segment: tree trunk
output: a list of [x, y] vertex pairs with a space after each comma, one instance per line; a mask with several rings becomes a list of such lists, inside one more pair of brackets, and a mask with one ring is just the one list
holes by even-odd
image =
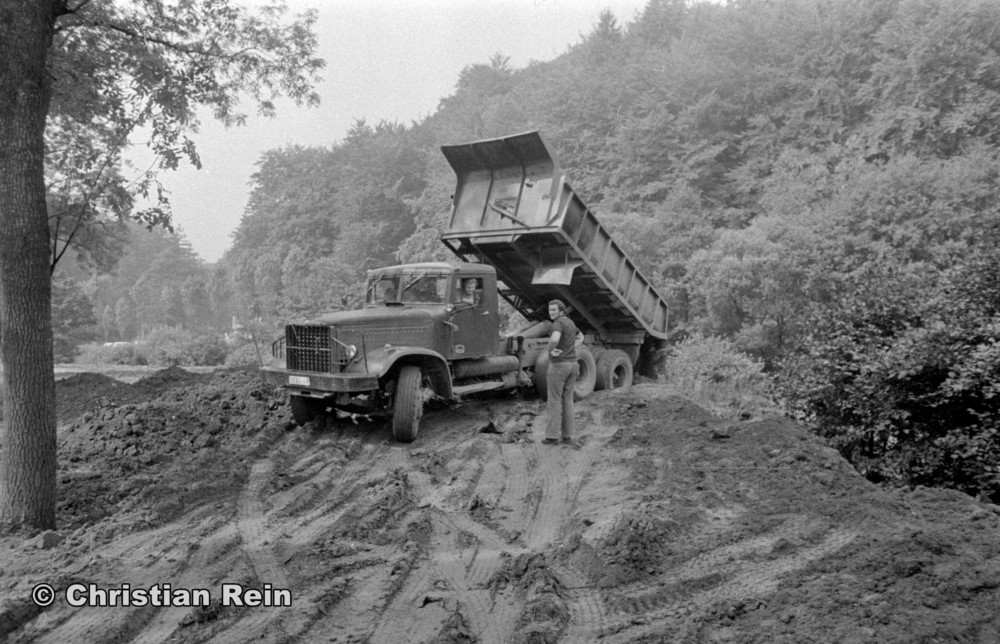
[[51, 81], [46, 63], [53, 36], [53, 28], [59, 0], [0, 0], [0, 355], [4, 376], [0, 390], [3, 406], [2, 432], [0, 436], [0, 524], [51, 529], [55, 523], [56, 459], [56, 431], [51, 312], [51, 282], [49, 270], [49, 237], [44, 176], [44, 128], [50, 100]]

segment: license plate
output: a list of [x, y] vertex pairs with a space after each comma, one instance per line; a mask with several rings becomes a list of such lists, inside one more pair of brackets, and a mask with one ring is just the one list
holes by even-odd
[[302, 386], [306, 387], [310, 386], [310, 377], [290, 375], [288, 378], [288, 383], [291, 385]]

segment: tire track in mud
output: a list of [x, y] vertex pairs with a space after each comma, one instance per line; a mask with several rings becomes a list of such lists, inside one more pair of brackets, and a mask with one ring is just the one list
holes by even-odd
[[342, 432], [325, 436], [317, 440], [300, 459], [293, 462], [282, 474], [297, 481], [287, 490], [272, 494], [269, 499], [273, 508], [269, 513], [272, 524], [280, 521], [283, 526], [283, 540], [294, 544], [311, 542], [335, 525], [346, 512], [366, 482], [384, 474], [391, 469], [378, 451], [377, 439], [366, 435], [359, 429], [350, 433]]
[[[399, 445], [377, 435], [355, 435], [349, 438], [357, 444], [328, 476], [334, 483], [324, 485], [331, 492], [304, 517], [293, 538], [299, 549], [318, 544], [334, 549], [321, 558], [319, 575], [323, 586], [313, 602], [317, 610], [309, 627], [302, 635], [303, 641], [368, 642], [378, 627], [386, 605], [393, 602], [407, 582], [422, 550], [417, 542], [421, 540], [421, 511], [416, 509], [414, 501], [420, 494], [413, 489], [423, 487], [420, 478], [430, 478], [418, 470], [418, 459], [410, 457], [411, 447]], [[343, 439], [335, 436], [331, 441]]]
[[[614, 436], [615, 428], [606, 424], [601, 410], [588, 405], [581, 405], [588, 418], [580, 449], [538, 444], [537, 469], [547, 471], [541, 478], [541, 485], [532, 490], [534, 503], [533, 516], [525, 523], [530, 527], [524, 540], [540, 550], [548, 546], [549, 553], [556, 553], [563, 548], [575, 520], [580, 497], [586, 486], [597, 480], [600, 488], [600, 472], [595, 476], [594, 465], [610, 439]], [[558, 601], [564, 606], [568, 619], [560, 639], [570, 642], [583, 641], [608, 620], [605, 593], [593, 586], [586, 574], [563, 559], [552, 557], [547, 561], [560, 585]], [[538, 420], [538, 427], [543, 428], [544, 416]], [[621, 508], [613, 507], [613, 512], [622, 512]]]
[[[182, 574], [172, 585], [176, 588], [190, 589], [205, 585], [205, 571], [213, 568], [222, 558], [231, 555], [240, 548], [241, 539], [236, 525], [230, 523], [202, 541], [196, 555], [189, 563]], [[132, 644], [158, 644], [168, 641], [177, 629], [196, 619], [193, 615], [197, 609], [182, 607], [168, 607], [157, 611], [154, 617], [130, 640]]]
[[[368, 553], [368, 558], [353, 565], [348, 561], [343, 562], [344, 568], [330, 585], [339, 589], [338, 596], [323, 608], [322, 615], [305, 635], [304, 641], [312, 641], [320, 639], [327, 641], [368, 642], [383, 620], [387, 605], [391, 604], [400, 593], [408, 580], [418, 555], [413, 548], [401, 549], [394, 544], [381, 548], [377, 548]], [[404, 638], [391, 641], [407, 641]]]
[[[504, 467], [499, 456], [501, 446], [483, 442], [473, 428], [483, 424], [470, 422], [470, 430], [435, 448], [428, 473], [428, 454], [422, 450], [393, 449], [392, 464], [407, 471], [415, 502], [429, 521], [430, 534], [405, 583], [381, 613], [370, 636], [371, 642], [410, 641], [436, 641], [456, 622], [472, 634], [484, 633], [485, 641], [510, 629], [503, 626], [516, 620], [518, 609], [505, 596], [497, 597], [489, 587], [490, 580], [501, 567], [510, 538], [499, 532], [488, 515], [501, 503]], [[479, 489], [483, 479], [499, 483], [498, 489]]]
[[[263, 499], [267, 487], [271, 480], [274, 464], [272, 457], [268, 456], [252, 463], [248, 481], [237, 501], [237, 526], [241, 539], [241, 549], [247, 560], [254, 580], [253, 585], [263, 587], [268, 583], [272, 588], [288, 590], [294, 593], [290, 579], [272, 544], [274, 536], [268, 528], [268, 506]], [[296, 606], [293, 599], [293, 607], [261, 607], [241, 609], [241, 616], [234, 628], [245, 641], [264, 637], [275, 628], [282, 634], [293, 635], [303, 628], [304, 620], [299, 618], [301, 605]]]
[[[371, 641], [392, 641], [404, 635], [412, 641], [431, 640], [442, 618], [459, 614], [471, 633], [484, 642], [504, 642], [516, 639], [520, 629], [531, 629], [539, 614], [565, 613], [592, 623], [603, 613], [597, 593], [574, 595], [574, 606], [569, 608], [551, 588], [582, 585], [583, 578], [559, 567], [544, 554], [534, 567], [539, 581], [524, 585], [509, 580], [511, 566], [523, 565], [524, 558], [553, 552], [564, 535], [575, 508], [576, 499], [591, 466], [610, 431], [596, 432], [582, 450], [530, 443], [480, 445], [458, 449], [457, 481], [450, 486], [457, 491], [442, 502], [442, 495], [429, 494], [435, 501], [434, 533], [425, 558], [393, 605], [388, 607]], [[417, 490], [427, 486], [427, 477], [410, 477], [419, 480]], [[401, 631], [398, 624], [410, 624], [409, 630]], [[570, 583], [560, 580], [558, 576], [566, 576]]]
[[603, 626], [610, 622], [606, 599], [606, 593], [595, 587], [582, 573], [569, 566], [556, 564], [555, 572], [564, 583], [564, 591], [563, 598], [566, 603], [570, 618], [563, 639], [568, 642], [581, 642], [594, 639]]
[[582, 449], [578, 450], [560, 445], [555, 446], [540, 444], [535, 445], [537, 464], [531, 474], [534, 485], [526, 509], [530, 509], [532, 519], [525, 522], [524, 542], [531, 548], [540, 548], [556, 545], [564, 536], [565, 527], [576, 507], [576, 500], [587, 473], [596, 457], [599, 447], [592, 438]]
[[[174, 589], [186, 589], [204, 586], [204, 570], [197, 565], [236, 551], [238, 537], [231, 523], [219, 527], [215, 517], [202, 517], [202, 524], [210, 524], [197, 530], [202, 536], [196, 549], [191, 541], [190, 526], [171, 524], [148, 533], [129, 535], [112, 543], [99, 559], [116, 561], [115, 578], [111, 580], [107, 572], [100, 578], [91, 578], [86, 572], [88, 565], [83, 565], [72, 577], [78, 583], [95, 583], [99, 588], [114, 589], [126, 582], [132, 588], [148, 588], [156, 584], [167, 584]], [[118, 606], [73, 608], [59, 602], [51, 610], [45, 622], [28, 625], [28, 638], [15, 641], [61, 644], [67, 642], [106, 641], [123, 641], [164, 642], [194, 610], [188, 607], [126, 607]], [[169, 542], [173, 546], [166, 551], [157, 545]]]
[[596, 636], [611, 644], [625, 644], [642, 637], [652, 637], [662, 633], [665, 627], [683, 617], [706, 612], [705, 608], [721, 602], [748, 602], [768, 596], [777, 590], [783, 576], [800, 569], [812, 562], [835, 553], [853, 542], [859, 534], [849, 530], [833, 530], [817, 545], [801, 548], [780, 559], [764, 561], [733, 560], [733, 556], [720, 549], [685, 565], [667, 575], [664, 585], [655, 589], [646, 589], [612, 601], [618, 614], [643, 615], [639, 623], [634, 620], [605, 624]]
[[432, 641], [450, 615], [460, 614], [472, 633], [482, 633], [482, 641], [506, 641], [519, 612], [519, 605], [506, 593], [496, 593], [489, 585], [492, 577], [503, 567], [506, 555], [505, 542], [473, 521], [436, 509], [429, 510], [432, 532], [425, 549], [400, 592], [385, 608], [370, 639], [374, 642], [411, 641]]
[[[524, 452], [524, 446], [516, 444], [511, 445], [499, 444], [498, 458], [500, 481], [500, 488], [496, 496], [495, 504], [498, 510], [495, 522], [510, 542], [523, 542], [525, 527], [534, 519], [542, 492], [533, 482], [533, 462]], [[485, 488], [490, 483], [481, 479], [479, 485]]]
[[[387, 557], [398, 557], [380, 569], [390, 573], [379, 576], [379, 569], [353, 579], [351, 597], [346, 597], [332, 609], [323, 622], [334, 629], [323, 631], [340, 641], [434, 641], [457, 623], [484, 642], [508, 640], [521, 613], [522, 600], [513, 592], [490, 587], [493, 579], [506, 564], [511, 552], [524, 550], [512, 544], [511, 534], [503, 529], [493, 514], [508, 512], [523, 516], [531, 512], [521, 507], [527, 495], [523, 445], [504, 445], [482, 438], [474, 429], [484, 422], [472, 420], [463, 434], [449, 434], [441, 444], [435, 443], [433, 451], [391, 444], [382, 453], [385, 469], [404, 470], [415, 509], [408, 517], [414, 522], [426, 521], [430, 528], [422, 544], [388, 545]], [[436, 428], [432, 422], [423, 435], [432, 435]], [[410, 545], [409, 556], [398, 556], [400, 551]]]
[[[505, 444], [480, 435], [475, 429], [485, 423], [471, 417], [464, 432], [447, 429], [432, 450], [386, 442], [364, 446], [372, 455], [360, 454], [336, 477], [342, 480], [352, 477], [369, 480], [392, 471], [404, 471], [414, 508], [403, 521], [429, 521], [430, 533], [422, 545], [389, 543], [379, 549], [384, 562], [352, 571], [347, 591], [308, 629], [307, 634], [320, 633], [336, 641], [433, 641], [449, 623], [460, 623], [483, 642], [508, 641], [525, 619], [526, 590], [496, 585], [512, 558], [551, 548], [572, 512], [573, 503], [597, 447], [578, 451], [563, 447], [540, 449], [536, 443]], [[377, 522], [391, 523], [399, 518], [380, 516], [377, 507], [365, 504], [365, 490], [359, 489], [357, 494], [332, 494], [309, 512], [322, 517], [322, 525], [375, 515]], [[432, 420], [422, 433], [432, 437], [438, 428]], [[363, 539], [367, 530], [363, 526], [359, 533], [349, 538]], [[549, 465], [545, 475], [539, 478], [540, 464]], [[316, 491], [304, 492], [312, 505]]]
[[251, 467], [249, 479], [238, 500], [238, 528], [243, 540], [242, 549], [248, 558], [255, 577], [259, 580], [266, 581], [278, 588], [288, 588], [288, 580], [283, 567], [277, 560], [270, 546], [269, 535], [266, 529], [268, 520], [267, 511], [262, 497], [273, 470], [273, 461], [267, 457], [254, 463]]
[[305, 590], [298, 587], [302, 580], [291, 574], [290, 562], [337, 526], [341, 517], [351, 509], [363, 473], [370, 472], [370, 457], [374, 453], [373, 438], [352, 427], [335, 435], [318, 438], [307, 452], [281, 473], [300, 480], [287, 491], [268, 495], [268, 489], [275, 480], [275, 463], [284, 451], [297, 447], [287, 443], [274, 455], [259, 460], [252, 465], [249, 479], [237, 502], [238, 513], [237, 524], [242, 540], [242, 549], [257, 584], [290, 590], [293, 596], [292, 607], [247, 608], [231, 631], [248, 640], [278, 634], [279, 639], [301, 637], [319, 617], [316, 601], [323, 598], [307, 595]]

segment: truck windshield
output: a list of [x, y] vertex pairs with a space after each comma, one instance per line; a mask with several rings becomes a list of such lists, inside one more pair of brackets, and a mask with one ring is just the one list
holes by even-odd
[[448, 276], [434, 275], [428, 275], [423, 272], [416, 272], [378, 277], [369, 282], [366, 291], [365, 306], [376, 306], [380, 304], [421, 303], [444, 303], [448, 284]]
[[444, 303], [448, 282], [447, 277], [439, 275], [428, 275], [422, 273], [404, 274], [403, 279], [402, 301], [414, 303]]

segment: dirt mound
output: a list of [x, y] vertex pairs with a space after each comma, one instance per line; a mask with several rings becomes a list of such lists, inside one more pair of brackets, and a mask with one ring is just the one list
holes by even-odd
[[[87, 411], [63, 428], [59, 454], [59, 517], [69, 529], [111, 515], [129, 515], [127, 530], [144, 529], [173, 519], [190, 506], [239, 489], [247, 475], [249, 458], [276, 438], [277, 433], [287, 425], [287, 417], [274, 413], [283, 403], [270, 389], [262, 386], [255, 374], [222, 371], [212, 375], [197, 375], [170, 368], [134, 385], [114, 388], [115, 398], [105, 395], [93, 400]], [[136, 400], [153, 387], [164, 392], [156, 398], [120, 404], [121, 400]], [[85, 378], [106, 385], [100, 378]]]
[[60, 423], [71, 422], [82, 414], [97, 407], [105, 409], [114, 406], [151, 400], [177, 387], [203, 384], [211, 381], [211, 374], [193, 373], [176, 366], [173, 366], [153, 373], [131, 384], [99, 373], [83, 372], [56, 381], [57, 415]]
[[623, 487], [632, 491], [611, 508], [583, 515], [571, 531], [563, 561], [583, 572], [590, 583], [609, 590], [607, 605], [627, 617], [603, 626], [599, 634], [609, 641], [911, 642], [916, 641], [998, 641], [1000, 622], [994, 609], [1000, 599], [1000, 510], [958, 493], [938, 490], [886, 491], [867, 483], [839, 455], [796, 424], [783, 420], [729, 424], [706, 417], [685, 400], [620, 398], [608, 406], [605, 415], [623, 420], [610, 442], [629, 475]]
[[212, 373], [195, 373], [188, 371], [177, 365], [173, 365], [142, 378], [133, 384], [134, 389], [149, 397], [161, 395], [172, 389], [182, 386], [190, 386], [207, 383], [212, 380]]
[[137, 395], [131, 385], [107, 376], [95, 373], [80, 373], [56, 381], [56, 408], [59, 421], [64, 422], [74, 419], [97, 405], [108, 405], [121, 404], [136, 399]]
[[[6, 557], [0, 565], [0, 635], [12, 642], [114, 641], [143, 642], [261, 641], [266, 642], [829, 642], [1000, 641], [1000, 509], [941, 490], [885, 490], [872, 485], [808, 431], [783, 419], [734, 423], [718, 419], [656, 384], [642, 384], [627, 392], [599, 392], [577, 407], [582, 447], [542, 445], [544, 406], [539, 400], [469, 402], [427, 415], [415, 444], [395, 444], [386, 425], [340, 418], [330, 427], [313, 424], [291, 432], [285, 401], [251, 374], [223, 371], [204, 381], [170, 371], [142, 387], [157, 394], [115, 405], [108, 397], [62, 428], [60, 439], [60, 530], [66, 540], [45, 551], [37, 539], [0, 538]], [[70, 607], [61, 591], [74, 581], [104, 588], [150, 588], [157, 584], [211, 591], [209, 605]], [[221, 601], [226, 583], [261, 594], [288, 591], [291, 605], [242, 606]], [[33, 584], [51, 580], [60, 599], [41, 610], [27, 599]]]

